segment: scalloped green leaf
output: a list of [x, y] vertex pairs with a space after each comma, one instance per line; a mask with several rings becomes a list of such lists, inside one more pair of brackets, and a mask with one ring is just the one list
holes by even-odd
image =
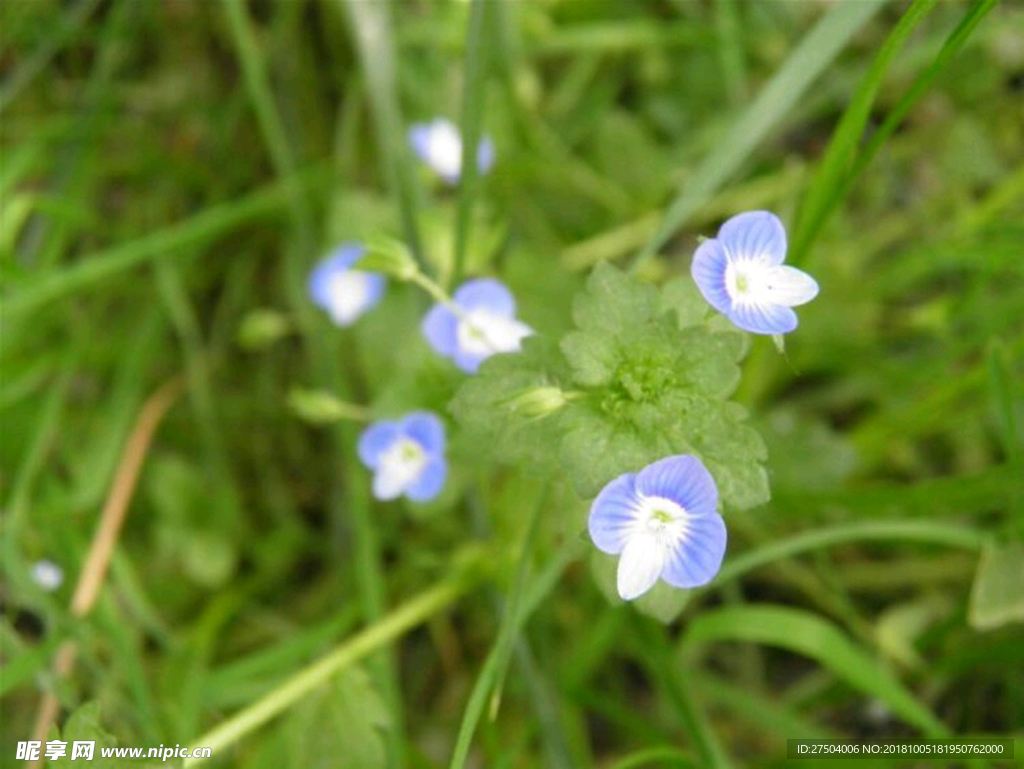
[[551, 402], [551, 414], [538, 413], [536, 394], [542, 403], [569, 378], [564, 361], [553, 341], [536, 334], [524, 340], [522, 351], [518, 353], [493, 355], [484, 362], [475, 376], [468, 378], [460, 387], [448, 407], [464, 432], [464, 439], [472, 445], [486, 447], [497, 460], [529, 469], [552, 472], [556, 470], [557, 448], [562, 435], [559, 412], [556, 403]]
[[386, 766], [385, 732], [391, 725], [386, 705], [363, 667], [351, 667], [340, 672], [328, 683], [318, 688], [295, 707], [286, 724], [291, 766], [348, 766], [373, 769]]

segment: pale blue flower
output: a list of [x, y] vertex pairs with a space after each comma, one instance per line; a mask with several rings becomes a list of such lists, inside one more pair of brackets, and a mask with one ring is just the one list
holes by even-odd
[[484, 360], [494, 354], [520, 351], [522, 339], [534, 332], [530, 327], [515, 318], [515, 301], [510, 291], [496, 279], [483, 278], [466, 281], [455, 293], [453, 299], [454, 308], [438, 302], [425, 316], [422, 323], [423, 334], [432, 348], [442, 355], [453, 359], [457, 366], [468, 373], [475, 373]]
[[791, 308], [809, 302], [818, 294], [818, 285], [812, 277], [798, 269], [783, 264], [787, 248], [786, 232], [779, 218], [767, 211], [756, 211], [735, 215], [722, 225], [716, 238], [705, 240], [695, 252], [691, 270], [694, 279], [705, 299], [717, 310], [725, 315], [739, 328], [755, 333], [776, 335], [793, 331], [797, 326], [797, 316]]
[[43, 559], [36, 562], [32, 567], [30, 572], [32, 580], [40, 587], [44, 590], [52, 592], [60, 587], [64, 580], [64, 573], [61, 567], [53, 561], [47, 559]]
[[349, 242], [341, 245], [313, 269], [308, 281], [308, 289], [311, 299], [329, 314], [333, 322], [340, 326], [349, 326], [381, 300], [386, 284], [386, 278], [378, 273], [350, 269], [363, 256], [364, 250], [361, 244]]
[[[409, 142], [416, 155], [449, 184], [455, 184], [460, 179], [462, 158], [462, 140], [458, 129], [450, 120], [439, 118], [429, 123], [420, 123], [412, 125], [408, 132]], [[480, 174], [487, 173], [494, 164], [495, 156], [494, 146], [490, 138], [483, 136], [477, 147], [477, 166]]]
[[677, 588], [691, 588], [706, 584], [717, 574], [724, 555], [727, 535], [724, 521], [717, 511], [718, 492], [713, 478], [699, 459], [691, 455], [675, 455], [657, 461], [637, 473], [625, 473], [608, 483], [592, 503], [589, 519], [589, 533], [596, 546], [608, 554], [620, 554], [617, 573], [617, 590], [624, 600], [635, 599], [651, 588], [659, 578]]
[[416, 410], [397, 421], [377, 421], [361, 434], [358, 444], [358, 454], [361, 461], [374, 472], [372, 487], [373, 496], [379, 500], [391, 500], [403, 495], [415, 502], [425, 502], [437, 496], [442, 489], [447, 472], [444, 429], [441, 421], [434, 413]]

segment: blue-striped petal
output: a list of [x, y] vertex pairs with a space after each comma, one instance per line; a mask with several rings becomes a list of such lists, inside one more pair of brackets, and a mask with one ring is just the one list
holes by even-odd
[[728, 313], [732, 305], [732, 301], [726, 286], [726, 278], [727, 256], [719, 241], [712, 239], [701, 243], [696, 250], [691, 267], [691, 274], [701, 293], [709, 304], [721, 313]]
[[637, 475], [636, 490], [640, 495], [662, 497], [675, 502], [685, 509], [689, 516], [703, 516], [716, 514], [718, 494], [716, 485], [712, 477], [701, 461], [694, 455], [676, 455], [657, 461], [646, 467]]
[[726, 548], [727, 538], [725, 523], [721, 516], [715, 514], [697, 517], [689, 520], [683, 534], [668, 551], [661, 576], [664, 581], [676, 587], [689, 588], [701, 586], [711, 581], [720, 569]]
[[787, 240], [785, 230], [778, 217], [767, 211], [753, 211], [739, 214], [726, 221], [719, 230], [717, 239], [731, 258], [760, 258], [773, 265], [781, 264], [785, 259], [787, 248]]
[[588, 523], [589, 533], [595, 545], [602, 551], [612, 554], [620, 553], [626, 545], [637, 521], [638, 503], [635, 486], [636, 474], [628, 473], [619, 476], [605, 486], [592, 503]]
[[757, 303], [739, 303], [734, 305], [732, 309], [727, 315], [734, 324], [743, 329], [754, 333], [767, 334], [779, 334], [791, 332], [797, 327], [797, 316], [791, 308], [779, 304]]

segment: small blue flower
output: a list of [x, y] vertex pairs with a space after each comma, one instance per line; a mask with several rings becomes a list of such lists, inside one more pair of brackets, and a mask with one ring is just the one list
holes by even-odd
[[589, 520], [589, 534], [599, 550], [612, 554], [621, 554], [617, 572], [617, 589], [623, 600], [633, 600], [651, 588], [659, 578], [677, 588], [691, 588], [706, 584], [718, 573], [726, 546], [725, 522], [716, 510], [718, 494], [713, 478], [698, 458], [691, 455], [675, 455], [656, 461], [639, 472], [623, 474], [607, 484], [592, 503]]
[[391, 500], [403, 495], [415, 502], [429, 501], [439, 494], [443, 486], [447, 472], [444, 429], [441, 421], [434, 413], [416, 410], [397, 421], [378, 421], [366, 429], [359, 438], [358, 453], [360, 460], [374, 472], [372, 487], [373, 496], [379, 500]]
[[767, 211], [754, 211], [733, 216], [721, 226], [717, 238], [706, 240], [696, 250], [691, 269], [692, 275], [705, 299], [740, 328], [754, 333], [775, 335], [793, 331], [797, 326], [797, 317], [791, 307], [807, 303], [818, 294], [818, 285], [812, 277], [798, 269], [783, 264], [787, 248], [786, 233], [779, 218]]
[[430, 346], [443, 356], [451, 358], [462, 370], [474, 374], [485, 359], [496, 353], [516, 352], [520, 350], [522, 339], [534, 332], [530, 327], [515, 318], [515, 301], [510, 291], [497, 280], [484, 278], [467, 281], [455, 293], [453, 299], [454, 309], [441, 303], [436, 304], [423, 319], [422, 330]]
[[349, 242], [343, 244], [316, 266], [308, 279], [308, 289], [311, 299], [329, 314], [333, 322], [340, 326], [349, 326], [381, 300], [386, 284], [386, 278], [378, 273], [349, 269], [363, 256], [364, 250], [361, 244]]
[[[458, 128], [449, 120], [439, 118], [429, 123], [421, 123], [411, 126], [408, 133], [409, 142], [416, 155], [449, 184], [457, 183], [461, 173], [462, 151], [462, 141]], [[490, 138], [484, 136], [480, 141], [477, 148], [477, 161], [478, 169], [481, 174], [487, 173], [494, 164], [495, 156], [494, 146]]]

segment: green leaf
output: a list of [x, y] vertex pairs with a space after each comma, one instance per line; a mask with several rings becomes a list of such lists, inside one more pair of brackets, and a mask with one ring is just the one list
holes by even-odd
[[714, 641], [743, 641], [774, 646], [810, 657], [829, 669], [857, 690], [886, 704], [896, 716], [917, 727], [927, 736], [935, 738], [949, 735], [946, 727], [871, 654], [859, 646], [832, 623], [805, 611], [770, 605], [750, 605], [725, 608], [700, 614], [690, 622], [680, 650], [687, 656], [697, 645]]
[[1024, 544], [1016, 541], [1003, 544], [990, 543], [983, 549], [971, 594], [968, 619], [971, 626], [979, 630], [993, 629], [1011, 622], [1024, 622]]
[[605, 263], [596, 268], [574, 303], [573, 317], [579, 329], [566, 334], [561, 345], [575, 384], [585, 389], [585, 395], [567, 408], [563, 422], [566, 432], [561, 447], [561, 459], [579, 495], [594, 497], [603, 485], [621, 473], [634, 471], [670, 454], [692, 453], [701, 457], [716, 480], [724, 503], [737, 508], [752, 507], [769, 499], [767, 477], [761, 463], [767, 455], [759, 434], [744, 423], [747, 414], [741, 406], [723, 400], [736, 389], [740, 374], [737, 363], [746, 351], [746, 337], [734, 329], [696, 322], [706, 314], [680, 283], [663, 293]]
[[[63, 728], [60, 739], [67, 742], [65, 757], [55, 759], [51, 764], [59, 762], [70, 761], [73, 753], [73, 745], [75, 741], [83, 742], [94, 741], [93, 758], [87, 765], [99, 769], [116, 769], [125, 765], [128, 756], [102, 757], [102, 750], [119, 747], [118, 740], [105, 729], [101, 722], [99, 701], [91, 701], [80, 706], [70, 714]], [[144, 769], [157, 766], [166, 767], [181, 767], [181, 759], [162, 760], [154, 758], [141, 764], [137, 757], [129, 762]], [[148, 746], [143, 752], [144, 757], [148, 750]], [[81, 756], [75, 760], [82, 760]]]
[[365, 409], [343, 402], [330, 392], [319, 390], [308, 390], [293, 388], [288, 395], [288, 404], [291, 410], [301, 419], [313, 424], [328, 424], [344, 419], [358, 420], [366, 417]]
[[315, 690], [303, 699], [289, 716], [285, 727], [289, 736], [290, 766], [348, 766], [363, 769], [375, 769], [386, 765], [384, 733], [390, 726], [387, 708], [379, 693], [375, 690], [367, 673], [362, 667], [351, 667], [341, 671], [329, 682]]
[[498, 461], [514, 464], [536, 471], [554, 472], [556, 468], [557, 448], [561, 436], [560, 421], [561, 414], [556, 411], [538, 417], [537, 409], [531, 407], [531, 395], [539, 391], [549, 398], [569, 378], [564, 361], [553, 341], [538, 335], [525, 338], [521, 353], [493, 355], [482, 364], [477, 374], [464, 382], [449, 405], [449, 409], [461, 426], [464, 440], [470, 445], [486, 447]]
[[666, 282], [662, 288], [659, 300], [659, 311], [664, 312], [672, 312], [676, 314], [680, 329], [697, 325], [704, 321], [709, 312], [709, 306], [701, 294], [696, 284], [689, 275], [679, 275]]

